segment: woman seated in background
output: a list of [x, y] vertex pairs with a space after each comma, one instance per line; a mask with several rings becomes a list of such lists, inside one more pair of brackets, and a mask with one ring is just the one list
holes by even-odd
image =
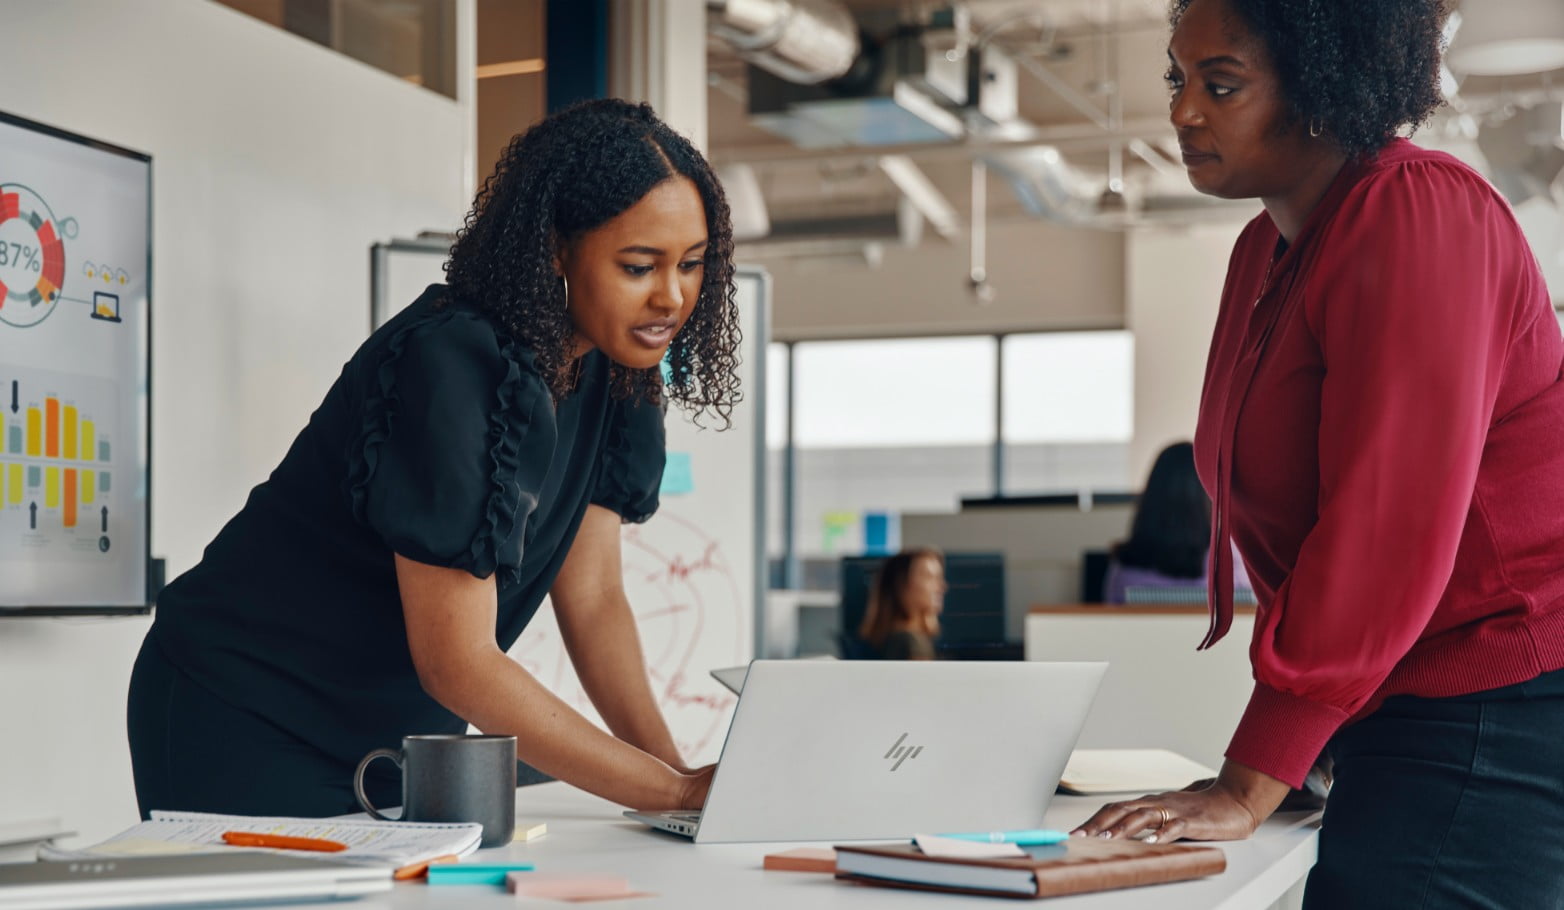
[[[1129, 539], [1114, 546], [1104, 584], [1104, 602], [1112, 604], [1125, 604], [1129, 588], [1190, 589], [1204, 591], [1207, 579], [1207, 556], [1211, 531], [1210, 500], [1200, 482], [1194, 462], [1193, 445], [1186, 441], [1167, 446], [1157, 457], [1137, 504]], [[1235, 589], [1249, 589], [1249, 581], [1240, 561], [1234, 558]]]
[[940, 632], [939, 619], [946, 590], [943, 555], [931, 548], [914, 548], [901, 552], [887, 560], [875, 577], [867, 610], [858, 635], [873, 648], [882, 660], [935, 660], [935, 640]]

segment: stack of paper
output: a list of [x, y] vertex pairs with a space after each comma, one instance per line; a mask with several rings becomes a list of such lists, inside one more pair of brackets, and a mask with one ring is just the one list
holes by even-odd
[[542, 875], [534, 873], [513, 873], [507, 876], [507, 889], [518, 897], [570, 902], [591, 902], [656, 896], [650, 893], [633, 890], [627, 880], [615, 877], [588, 875]]
[[351, 819], [317, 819], [223, 815], [203, 813], [154, 811], [151, 818], [97, 845], [67, 851], [47, 844], [39, 850], [40, 860], [72, 860], [112, 857], [253, 851], [259, 848], [235, 847], [223, 843], [223, 832], [240, 831], [329, 840], [347, 845], [345, 851], [325, 853], [286, 850], [289, 856], [328, 859], [332, 861], [395, 868], [419, 864], [446, 855], [464, 855], [477, 849], [482, 837], [482, 826], [475, 823], [433, 823], [391, 822]]
[[1165, 749], [1078, 749], [1073, 752], [1058, 786], [1061, 792], [1080, 795], [1128, 792], [1138, 793], [1179, 790], [1198, 780], [1216, 777], [1216, 771], [1179, 754]]

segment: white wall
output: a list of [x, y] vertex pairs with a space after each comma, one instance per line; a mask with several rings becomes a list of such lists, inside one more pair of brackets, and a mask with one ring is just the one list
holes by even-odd
[[[167, 558], [170, 577], [196, 563], [206, 543], [278, 460], [368, 328], [367, 248], [373, 241], [456, 225], [471, 198], [473, 147], [472, 90], [467, 81], [457, 103], [207, 0], [53, 0], [6, 5], [6, 53], [0, 55], [0, 109], [152, 154], [154, 175], [153, 378], [153, 550]], [[95, 840], [133, 822], [135, 810], [123, 721], [125, 686], [147, 619], [125, 620], [0, 620], [0, 822], [55, 816]], [[461, 0], [458, 16], [458, 72], [471, 72], [473, 9], [472, 0]]]
[[1170, 442], [1193, 439], [1206, 360], [1231, 248], [1242, 227], [1241, 221], [1174, 228], [1140, 228], [1126, 234], [1125, 271], [1125, 317], [1135, 337], [1134, 426], [1130, 447], [1128, 488], [1139, 490], [1158, 452]]

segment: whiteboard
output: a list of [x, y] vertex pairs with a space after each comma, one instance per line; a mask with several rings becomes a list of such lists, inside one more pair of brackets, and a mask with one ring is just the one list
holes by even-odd
[[[670, 407], [666, 424], [669, 467], [665, 475], [660, 509], [648, 523], [624, 526], [622, 548], [626, 590], [636, 619], [654, 693], [685, 760], [698, 765], [717, 760], [737, 697], [708, 675], [710, 670], [744, 664], [763, 650], [757, 618], [764, 596], [765, 355], [769, 331], [770, 278], [762, 269], [740, 266], [735, 276], [742, 337], [739, 372], [743, 399], [735, 409], [729, 430], [699, 429], [683, 411]], [[553, 612], [546, 602], [508, 653], [562, 699], [602, 727], [566, 656]], [[372, 287], [385, 291], [372, 304], [373, 322], [381, 322], [430, 283], [442, 281], [443, 252], [395, 243], [375, 247]]]

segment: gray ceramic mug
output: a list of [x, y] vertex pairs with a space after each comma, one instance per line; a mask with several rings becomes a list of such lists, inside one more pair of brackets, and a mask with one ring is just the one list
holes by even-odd
[[401, 750], [376, 749], [363, 758], [354, 773], [354, 791], [361, 807], [374, 818], [391, 821], [371, 804], [364, 788], [364, 773], [376, 758], [387, 758], [395, 762], [403, 772], [403, 812], [400, 820], [419, 822], [475, 822], [483, 825], [482, 847], [493, 847], [510, 843], [514, 836], [516, 780], [516, 737], [506, 735], [412, 735], [403, 737]]

